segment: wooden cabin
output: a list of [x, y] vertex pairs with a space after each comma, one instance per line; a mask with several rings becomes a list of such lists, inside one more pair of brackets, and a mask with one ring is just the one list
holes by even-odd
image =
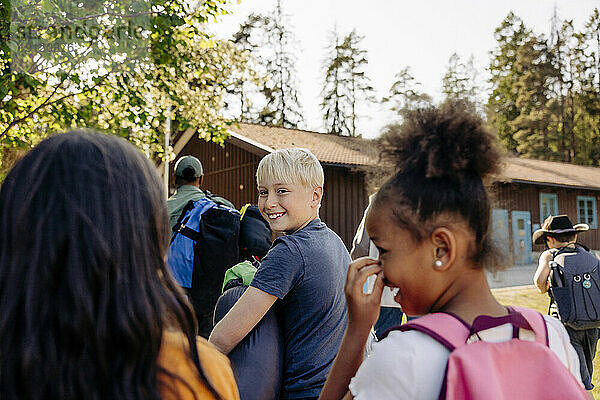
[[319, 160], [323, 166], [325, 178], [324, 193], [319, 217], [340, 236], [349, 249], [356, 230], [368, 201], [368, 191], [365, 185], [365, 172], [378, 164], [379, 151], [374, 142], [358, 138], [344, 137], [307, 131], [250, 124], [240, 124], [230, 129], [230, 136], [223, 147], [197, 137], [192, 129], [187, 131], [177, 139], [173, 146], [177, 158], [184, 155], [194, 155], [202, 162], [205, 174], [203, 188], [228, 199], [238, 208], [247, 203], [257, 204], [257, 188], [255, 174], [260, 159], [274, 150], [293, 147], [301, 147], [309, 149]]
[[[340, 236], [348, 248], [368, 202], [368, 196], [373, 189], [372, 172], [382, 168], [378, 155], [379, 149], [375, 141], [358, 138], [345, 137], [302, 130], [251, 124], [239, 124], [230, 129], [230, 136], [223, 147], [197, 137], [191, 128], [179, 136], [173, 146], [177, 157], [190, 154], [199, 158], [203, 164], [205, 175], [204, 187], [214, 193], [227, 198], [239, 208], [244, 204], [257, 202], [255, 172], [261, 158], [274, 150], [291, 147], [302, 147], [310, 149], [322, 163], [325, 174], [324, 196], [320, 213], [322, 220]], [[591, 228], [589, 232], [581, 233], [579, 241], [594, 249], [600, 249], [600, 236], [598, 232], [597, 197], [600, 192], [600, 168], [580, 166], [563, 163], [507, 157], [501, 172], [492, 187], [492, 234], [497, 243], [515, 264], [529, 264], [537, 262], [536, 253], [544, 249], [540, 246], [532, 246], [531, 235], [549, 214], [568, 214], [574, 224], [580, 222], [588, 223]]]

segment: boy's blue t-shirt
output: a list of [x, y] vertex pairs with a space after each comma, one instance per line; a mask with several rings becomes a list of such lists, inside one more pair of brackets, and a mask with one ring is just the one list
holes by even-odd
[[347, 313], [344, 289], [347, 269], [351, 260], [347, 250], [340, 238], [318, 218], [296, 233], [278, 238], [262, 261], [250, 285], [278, 297], [285, 344], [283, 384], [280, 399], [294, 399], [318, 397], [340, 346], [347, 322]]

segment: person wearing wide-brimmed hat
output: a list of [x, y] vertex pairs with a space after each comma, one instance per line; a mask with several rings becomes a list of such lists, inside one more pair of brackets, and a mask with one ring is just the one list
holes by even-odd
[[[578, 233], [589, 230], [589, 226], [585, 224], [579, 224], [573, 225], [567, 215], [548, 216], [539, 230], [533, 232], [533, 243], [538, 244], [545, 244], [547, 248], [540, 256], [538, 267], [534, 276], [534, 283], [542, 294], [548, 292], [551, 286], [551, 268], [550, 264], [554, 259], [560, 248], [571, 252], [575, 255], [585, 258], [580, 262], [587, 262], [587, 258], [594, 257], [587, 251], [579, 251], [580, 245], [576, 244]], [[580, 372], [584, 386], [590, 393], [594, 386], [591, 382], [591, 378], [593, 370], [593, 360], [599, 335], [599, 328], [594, 328], [577, 330], [565, 325], [571, 342], [577, 353], [580, 361]]]
[[535, 244], [544, 244], [547, 237], [555, 237], [560, 234], [568, 234], [566, 236], [572, 236], [572, 234], [589, 230], [589, 226], [587, 224], [581, 223], [573, 225], [567, 215], [561, 215], [553, 216], [551, 215], [545, 220], [540, 229], [536, 230], [533, 234], [533, 240]]
[[551, 215], [545, 220], [540, 229], [536, 230], [533, 234], [533, 240], [534, 244], [545, 244], [548, 249], [540, 255], [538, 267], [534, 276], [534, 283], [543, 294], [550, 289], [550, 267], [549, 263], [553, 258], [555, 252], [551, 250], [569, 246], [574, 247], [576, 242], [578, 233], [589, 230], [588, 224], [579, 224], [573, 225], [567, 215], [561, 215], [553, 216]]

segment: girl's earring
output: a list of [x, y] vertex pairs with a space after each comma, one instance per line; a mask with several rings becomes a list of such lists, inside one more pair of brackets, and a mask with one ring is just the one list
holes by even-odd
[[435, 266], [439, 268], [439, 266], [440, 268], [443, 264], [441, 260], [436, 260], [435, 262]]

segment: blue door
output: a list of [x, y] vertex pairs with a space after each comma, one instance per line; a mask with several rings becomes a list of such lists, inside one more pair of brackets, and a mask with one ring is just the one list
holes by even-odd
[[532, 247], [531, 238], [531, 225], [530, 212], [526, 211], [512, 211], [511, 216], [512, 222], [513, 244], [513, 252], [515, 265], [531, 264], [531, 245]]
[[491, 236], [493, 241], [501, 252], [503, 254], [508, 256], [510, 253], [509, 230], [509, 226], [508, 211], [504, 209], [492, 209], [492, 219]]

